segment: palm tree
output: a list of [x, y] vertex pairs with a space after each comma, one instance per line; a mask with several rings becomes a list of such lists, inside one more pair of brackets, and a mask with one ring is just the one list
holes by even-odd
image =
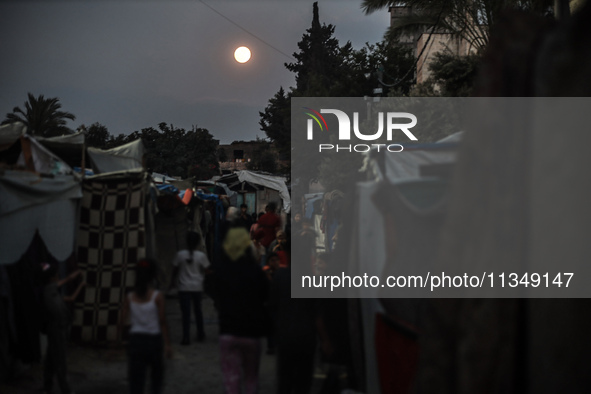
[[61, 111], [61, 105], [58, 98], [46, 98], [42, 95], [36, 98], [30, 93], [28, 93], [28, 100], [25, 104], [25, 111], [18, 107], [13, 108], [13, 112], [7, 114], [5, 119], [2, 124], [21, 122], [26, 125], [29, 134], [45, 137], [59, 136], [65, 134], [71, 134], [73, 131], [66, 127], [66, 119], [75, 120], [75, 115], [68, 112]]

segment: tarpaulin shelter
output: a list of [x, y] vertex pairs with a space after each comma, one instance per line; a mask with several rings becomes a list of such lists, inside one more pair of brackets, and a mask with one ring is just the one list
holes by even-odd
[[143, 168], [143, 162], [145, 150], [141, 138], [121, 146], [106, 150], [91, 147], [87, 149], [93, 170], [97, 174], [130, 170], [134, 170], [139, 168]]
[[[76, 256], [69, 269], [80, 268], [84, 273], [87, 285], [74, 305], [74, 319], [71, 333], [74, 340], [97, 343], [116, 340], [117, 316], [125, 293], [133, 283], [135, 263], [141, 258], [155, 255], [154, 227], [155, 201], [150, 190], [150, 182], [142, 166], [144, 150], [140, 140], [110, 150], [88, 149], [88, 157], [97, 175], [84, 178], [73, 174], [71, 168], [58, 154], [70, 158], [71, 163], [84, 159], [84, 133], [48, 138], [36, 138], [26, 134], [26, 128], [18, 123], [0, 128], [0, 157], [6, 167], [20, 170], [4, 170], [0, 175], [0, 246], [3, 252], [0, 256], [0, 264], [10, 264], [8, 271], [14, 294], [19, 291], [19, 302], [28, 298], [35, 302], [32, 271], [39, 263], [48, 259], [52, 262], [62, 262], [72, 256]], [[31, 333], [39, 338], [37, 325], [27, 322], [16, 326], [31, 327]], [[36, 316], [33, 306], [19, 308], [28, 316]], [[24, 256], [33, 255], [23, 264], [14, 264]], [[65, 273], [65, 265], [61, 263], [61, 272]], [[28, 287], [23, 285], [23, 281], [29, 281]]]
[[58, 260], [63, 261], [73, 253], [76, 230], [77, 204], [82, 195], [78, 180], [72, 175], [66, 175], [52, 178], [29, 172], [9, 170], [0, 175], [0, 226], [0, 264], [12, 264], [18, 261], [26, 251], [36, 232], [41, 237], [51, 254]]
[[26, 168], [30, 171], [4, 169], [0, 174], [0, 248], [0, 264], [14, 264], [23, 255], [37, 232], [47, 247], [49, 252], [58, 260], [63, 261], [72, 254], [76, 232], [77, 203], [82, 196], [78, 177], [72, 174], [72, 169], [54, 154], [46, 149], [34, 138], [25, 133], [25, 128], [20, 122], [0, 127], [0, 147], [8, 149], [19, 140], [22, 145], [14, 168]]
[[21, 136], [25, 135], [27, 128], [23, 123], [19, 122], [12, 123], [0, 126], [0, 150], [4, 151], [16, 142]]
[[19, 122], [0, 127], [0, 252], [0, 346], [1, 352], [0, 369], [8, 371], [8, 364], [17, 359], [27, 363], [38, 361], [40, 357], [39, 326], [41, 286], [38, 279], [39, 265], [43, 262], [59, 264], [58, 268], [63, 272], [67, 262], [73, 264], [76, 246], [78, 205], [82, 196], [79, 179], [65, 162], [45, 147], [34, 137], [26, 134], [26, 127]]
[[40, 144], [44, 146], [48, 150], [57, 156], [65, 162], [71, 167], [89, 167], [85, 164], [86, 158], [86, 153], [85, 136], [84, 132], [81, 131], [71, 134], [46, 138], [40, 137], [36, 137]]
[[220, 177], [215, 177], [211, 180], [201, 180], [195, 181], [195, 186], [197, 189], [201, 189], [210, 194], [223, 195], [227, 196], [229, 199], [231, 204], [235, 204], [236, 200], [235, 199], [237, 193], [229, 188], [229, 185], [221, 181], [219, 181]]
[[167, 175], [154, 172], [152, 172], [151, 176], [155, 184], [169, 184], [175, 181], [178, 181], [178, 179]]
[[75, 252], [76, 224], [79, 202], [82, 195], [78, 181], [71, 175], [59, 175], [52, 177], [46, 177], [31, 172], [6, 170], [0, 172], [0, 275], [4, 279], [0, 285], [0, 348], [3, 355], [2, 360], [9, 364], [11, 359], [17, 359], [27, 363], [39, 361], [41, 355], [39, 338], [40, 294], [41, 288], [38, 280], [39, 264], [43, 262], [58, 264], [61, 271], [65, 270], [66, 262], [71, 262]]
[[247, 187], [251, 188], [250, 192], [254, 196], [254, 201], [250, 202], [245, 198], [239, 203], [246, 203], [249, 207], [249, 211], [254, 212], [264, 211], [264, 206], [276, 198], [281, 200], [282, 212], [289, 213], [291, 209], [291, 198], [287, 187], [285, 178], [271, 175], [263, 174], [252, 171], [242, 170], [231, 174], [220, 177], [217, 182], [228, 184], [229, 189], [239, 193], [246, 193]]

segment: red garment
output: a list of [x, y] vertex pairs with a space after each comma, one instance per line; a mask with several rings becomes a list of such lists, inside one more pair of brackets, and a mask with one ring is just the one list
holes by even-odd
[[280, 260], [279, 267], [281, 268], [285, 268], [289, 266], [290, 264], [290, 260], [289, 256], [287, 252], [283, 250], [281, 250], [276, 252]]
[[258, 228], [263, 230], [265, 236], [259, 241], [266, 249], [275, 239], [277, 230], [281, 227], [281, 221], [278, 215], [272, 212], [268, 212], [259, 218], [258, 223], [259, 224]]

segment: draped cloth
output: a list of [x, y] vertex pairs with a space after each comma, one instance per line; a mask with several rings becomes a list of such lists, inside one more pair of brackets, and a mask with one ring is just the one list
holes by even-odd
[[100, 343], [117, 340], [117, 326], [122, 300], [134, 284], [135, 277], [134, 272], [136, 262], [146, 255], [146, 232], [144, 210], [146, 200], [145, 185], [142, 172], [134, 175], [121, 177], [93, 177], [83, 183], [83, 196], [81, 206], [78, 249], [79, 268], [85, 272], [87, 284], [80, 301], [76, 302], [72, 330], [72, 339], [79, 341]]

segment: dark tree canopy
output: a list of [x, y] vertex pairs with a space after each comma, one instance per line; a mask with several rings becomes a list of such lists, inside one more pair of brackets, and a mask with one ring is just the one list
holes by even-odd
[[247, 164], [247, 169], [252, 170], [270, 173], [276, 173], [279, 168], [277, 162], [278, 157], [272, 145], [269, 141], [261, 140], [257, 138], [257, 142], [259, 143], [259, 147], [254, 150], [253, 158]]
[[289, 159], [290, 155], [290, 145], [291, 141], [290, 128], [290, 99], [282, 87], [269, 101], [268, 105], [263, 112], [258, 112], [261, 118], [259, 122], [262, 131], [264, 131], [268, 138], [276, 144], [279, 154], [282, 159]]
[[[320, 167], [319, 155], [307, 155], [291, 144], [291, 97], [360, 97], [373, 95], [373, 88], [382, 87], [385, 95], [394, 92], [401, 94], [408, 94], [414, 78], [405, 78], [409, 73], [413, 76], [414, 60], [409, 49], [384, 42], [373, 45], [368, 44], [357, 51], [349, 41], [342, 46], [334, 36], [335, 27], [331, 25], [321, 24], [318, 4], [314, 3], [311, 27], [307, 29], [298, 45], [299, 51], [293, 54], [296, 62], [285, 64], [287, 69], [295, 73], [296, 85], [288, 93], [282, 88], [269, 100], [268, 105], [260, 115], [260, 126], [267, 136], [276, 146], [282, 160], [291, 160], [291, 153], [295, 152], [297, 159], [293, 163], [294, 168], [298, 173], [317, 174]], [[319, 137], [326, 138], [326, 134]]]
[[296, 84], [295, 91], [297, 91], [299, 96], [307, 97], [312, 96], [330, 96], [330, 87], [346, 72], [342, 68], [342, 63], [341, 48], [337, 39], [333, 37], [335, 27], [332, 25], [320, 24], [319, 17], [318, 2], [313, 3], [313, 18], [311, 27], [307, 29], [301, 40], [298, 44], [300, 51], [293, 54], [294, 58], [298, 61], [294, 63], [285, 63], [286, 68], [296, 74]]
[[171, 176], [178, 176], [185, 178], [194, 176], [199, 179], [208, 179], [219, 173], [217, 153], [219, 143], [206, 129], [193, 127], [190, 131], [161, 122], [156, 129], [151, 127], [136, 131], [126, 137], [127, 143], [141, 137], [147, 152], [147, 167], [153, 171]]
[[87, 128], [83, 126], [79, 127], [85, 130], [85, 138], [86, 146], [90, 147], [103, 148], [107, 145], [109, 141], [112, 137], [109, 132], [107, 127], [97, 122], [96, 122]]
[[217, 153], [218, 161], [221, 162], [226, 162], [228, 161], [228, 157], [226, 152], [225, 149], [221, 148], [218, 148]]
[[441, 95], [445, 97], [467, 97], [471, 95], [481, 58], [477, 55], [459, 56], [447, 53], [436, 53], [433, 61], [429, 67], [432, 73], [430, 82], [436, 84], [439, 88]]

